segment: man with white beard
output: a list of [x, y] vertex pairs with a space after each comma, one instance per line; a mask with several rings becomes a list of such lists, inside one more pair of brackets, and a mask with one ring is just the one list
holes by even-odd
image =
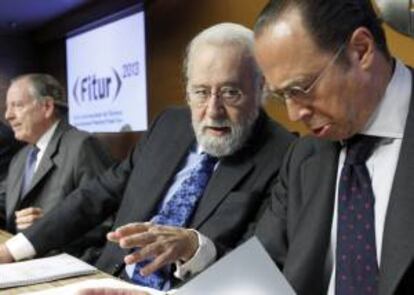
[[167, 110], [158, 117], [126, 160], [71, 194], [58, 208], [18, 236], [0, 246], [0, 261], [7, 262], [42, 255], [55, 248], [74, 239], [103, 220], [114, 211], [118, 210], [113, 231], [107, 234], [109, 240], [96, 264], [101, 270], [138, 284], [166, 290], [172, 287], [177, 282], [203, 270], [207, 263], [237, 245], [250, 223], [254, 222], [268, 190], [278, 172], [284, 154], [294, 137], [266, 115], [262, 109], [262, 77], [253, 58], [253, 32], [241, 25], [225, 23], [208, 28], [195, 37], [189, 45], [185, 62], [186, 87], [188, 107]]

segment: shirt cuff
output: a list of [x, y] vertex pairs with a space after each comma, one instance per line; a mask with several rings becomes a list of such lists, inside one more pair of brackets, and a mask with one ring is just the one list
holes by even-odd
[[185, 263], [179, 262], [180, 261], [175, 262], [176, 270], [174, 273], [175, 277], [182, 280], [186, 279], [197, 273], [201, 272], [208, 266], [216, 260], [217, 252], [216, 248], [213, 242], [208, 238], [197, 231], [193, 230], [197, 234], [199, 246], [196, 252], [192, 258]]
[[15, 261], [20, 261], [20, 260], [33, 258], [36, 254], [36, 252], [34, 248], [28, 239], [21, 233], [19, 233], [8, 240], [4, 243]]

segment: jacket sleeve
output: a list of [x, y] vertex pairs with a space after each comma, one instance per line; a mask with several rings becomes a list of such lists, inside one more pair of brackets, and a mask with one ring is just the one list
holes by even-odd
[[[124, 190], [129, 179], [131, 172], [134, 168], [134, 163], [138, 162], [143, 149], [155, 126], [157, 121], [155, 121], [149, 131], [141, 137], [140, 143], [134, 148], [126, 159], [120, 163], [114, 165], [103, 173], [91, 180], [81, 181], [81, 185], [66, 197], [64, 201], [48, 213], [41, 219], [23, 232], [25, 236], [32, 244], [35, 249], [38, 256], [43, 255], [51, 250], [61, 248], [68, 243], [73, 241], [101, 223], [107, 218], [118, 210], [120, 203], [122, 202]], [[86, 161], [89, 159], [82, 159]]]

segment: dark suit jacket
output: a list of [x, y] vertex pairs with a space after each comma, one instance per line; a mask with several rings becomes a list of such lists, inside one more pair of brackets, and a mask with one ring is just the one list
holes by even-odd
[[0, 121], [0, 181], [3, 181], [7, 175], [9, 163], [14, 155], [24, 144], [15, 140], [13, 132], [7, 125]]
[[[137, 221], [148, 221], [155, 213], [160, 202], [195, 141], [189, 109], [173, 109], [165, 112], [158, 118], [128, 158], [122, 163], [109, 170], [95, 181], [83, 186], [67, 198], [60, 208], [24, 233], [33, 244], [38, 254], [42, 254], [51, 249], [79, 236], [81, 229], [85, 230], [98, 223], [110, 213], [119, 209], [114, 227]], [[210, 180], [189, 226], [198, 230], [211, 239], [222, 249], [234, 246], [255, 216], [264, 199], [264, 192], [278, 172], [284, 154], [294, 137], [284, 129], [268, 118], [265, 114], [261, 113], [251, 137], [242, 149], [231, 157], [223, 158]], [[102, 270], [117, 275], [123, 268], [123, 257], [128, 253], [113, 243], [107, 243], [96, 265]]]
[[[5, 189], [5, 180], [7, 176], [10, 161], [11, 161], [14, 155], [24, 144], [15, 140], [13, 132], [7, 125], [0, 121], [0, 195]], [[0, 197], [0, 228], [4, 228], [5, 224], [5, 199]]]
[[[280, 178], [274, 188], [270, 204], [257, 225], [256, 234], [279, 266], [283, 268], [284, 273], [299, 295], [304, 294], [326, 294], [331, 269], [327, 268], [327, 256], [329, 249], [338, 163], [340, 144], [307, 137], [298, 141], [289, 151], [280, 173]], [[414, 294], [414, 183], [413, 179], [414, 167], [414, 97], [412, 97], [403, 140], [386, 216], [383, 239], [380, 272], [379, 295], [386, 295], [395, 294], [402, 295]]]
[[9, 168], [9, 174], [7, 179], [5, 196], [2, 197], [6, 199], [6, 229], [10, 232], [14, 233], [16, 232], [14, 211], [33, 206], [42, 208], [45, 212], [49, 212], [65, 199], [68, 195], [80, 185], [86, 182], [105, 170], [113, 163], [109, 154], [96, 138], [89, 134], [75, 129], [64, 121], [60, 121], [49, 143], [34, 175], [31, 186], [25, 196], [20, 196], [23, 174], [28, 151], [30, 147], [27, 146], [14, 156]]

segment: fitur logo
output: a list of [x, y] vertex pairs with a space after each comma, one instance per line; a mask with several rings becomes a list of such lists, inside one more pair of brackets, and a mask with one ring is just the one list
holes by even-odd
[[103, 75], [101, 76], [95, 73], [87, 75], [83, 77], [79, 77], [77, 78], [72, 90], [74, 99], [78, 105], [81, 105], [88, 102], [92, 103], [94, 102], [111, 100], [112, 102], [116, 100], [120, 92], [122, 86], [122, 82], [120, 77], [117, 71], [113, 68], [111, 68], [110, 75]]

